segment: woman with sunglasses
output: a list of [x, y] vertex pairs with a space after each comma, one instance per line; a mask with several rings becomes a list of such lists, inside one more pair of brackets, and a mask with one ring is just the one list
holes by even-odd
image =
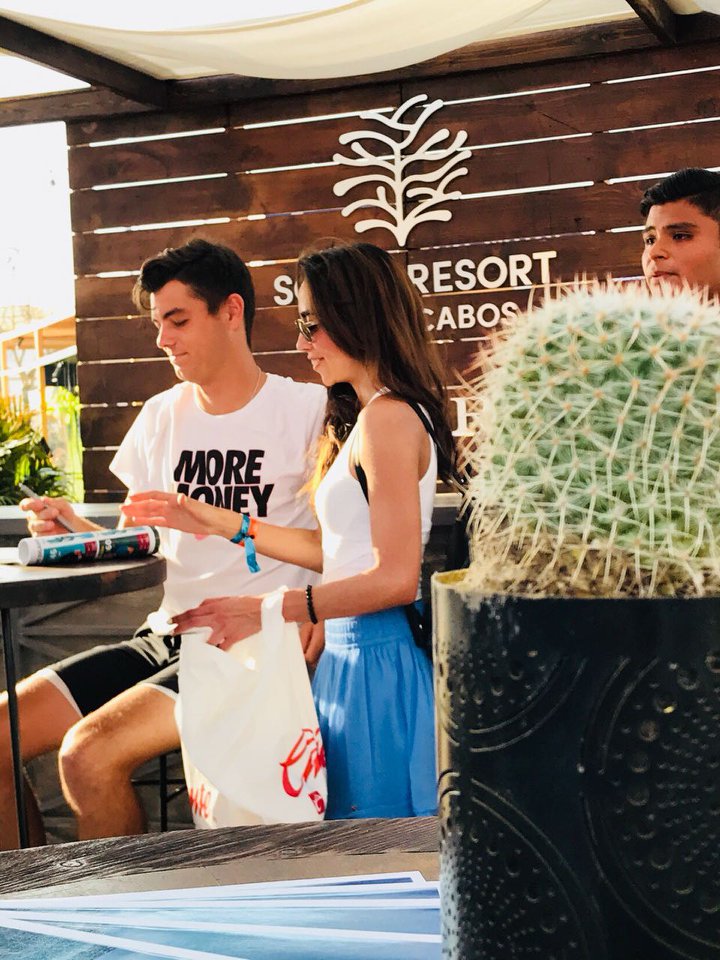
[[[123, 509], [133, 521], [174, 526], [192, 533], [221, 535], [236, 541], [250, 537], [257, 553], [324, 573], [321, 585], [285, 592], [282, 613], [287, 621], [325, 620], [325, 647], [312, 682], [328, 763], [328, 818], [395, 817], [432, 814], [436, 808], [432, 671], [428, 657], [414, 643], [406, 607], [416, 600], [424, 546], [429, 536], [437, 475], [449, 480], [454, 470], [454, 452], [440, 361], [429, 338], [421, 299], [402, 267], [381, 249], [366, 242], [333, 246], [302, 255], [298, 261], [298, 347], [329, 390], [329, 401], [312, 484], [319, 527], [314, 530], [286, 529], [243, 517], [238, 531], [238, 514], [179, 496], [151, 493], [138, 495]], [[211, 599], [176, 618], [178, 631], [200, 626], [212, 627], [211, 641], [224, 649], [260, 629], [260, 596]]]

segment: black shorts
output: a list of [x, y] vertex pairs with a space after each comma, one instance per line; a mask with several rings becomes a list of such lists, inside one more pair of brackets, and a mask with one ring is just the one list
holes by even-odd
[[67, 658], [41, 671], [76, 705], [82, 716], [86, 716], [120, 694], [140, 683], [150, 683], [174, 698], [178, 692], [178, 664], [181, 636], [156, 634], [144, 623], [129, 641], [107, 645], [101, 645]]

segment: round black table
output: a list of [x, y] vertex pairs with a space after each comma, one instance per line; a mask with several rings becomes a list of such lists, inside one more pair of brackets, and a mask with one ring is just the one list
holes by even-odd
[[157, 556], [119, 562], [103, 561], [47, 566], [23, 566], [18, 564], [16, 548], [0, 548], [0, 614], [8, 700], [8, 710], [20, 847], [27, 847], [27, 824], [23, 793], [22, 760], [17, 709], [15, 655], [10, 610], [28, 606], [73, 601], [94, 600], [105, 596], [141, 590], [164, 582], [166, 571], [165, 560]]

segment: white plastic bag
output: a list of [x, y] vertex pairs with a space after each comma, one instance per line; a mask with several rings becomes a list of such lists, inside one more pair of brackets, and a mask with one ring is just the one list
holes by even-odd
[[200, 828], [322, 820], [327, 798], [325, 758], [307, 670], [296, 624], [282, 620], [283, 587], [262, 601], [262, 632], [239, 642], [226, 652], [207, 643], [208, 630], [182, 636], [176, 716], [181, 735], [184, 767], [195, 826]]

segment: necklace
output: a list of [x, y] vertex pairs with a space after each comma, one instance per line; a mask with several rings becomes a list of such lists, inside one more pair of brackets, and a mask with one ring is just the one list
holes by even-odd
[[260, 387], [263, 374], [263, 370], [260, 368], [258, 368], [258, 376], [256, 380], [254, 388], [250, 396], [246, 402], [247, 405], [250, 401], [254, 398], [258, 391]]

